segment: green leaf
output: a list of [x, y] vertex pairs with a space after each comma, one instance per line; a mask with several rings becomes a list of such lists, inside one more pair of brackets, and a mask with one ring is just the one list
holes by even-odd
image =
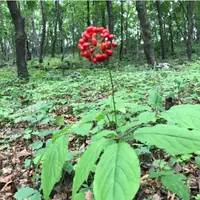
[[182, 180], [183, 180], [181, 175], [180, 177], [179, 174], [173, 174], [175, 175], [162, 176], [161, 179], [161, 183], [169, 190], [173, 193], [177, 194], [177, 195], [185, 200], [189, 200], [190, 199], [189, 196], [189, 190], [188, 186], [184, 184]]
[[59, 137], [50, 145], [49, 145], [44, 155], [44, 158], [42, 168], [41, 182], [45, 200], [48, 200], [49, 195], [53, 188], [54, 184], [60, 180], [61, 175], [63, 166], [65, 162], [66, 156], [68, 149], [68, 137], [65, 135], [63, 135]]
[[64, 116], [56, 116], [55, 119], [56, 125], [60, 126], [64, 125]]
[[200, 157], [196, 157], [195, 160], [195, 162], [199, 169], [200, 167]]
[[169, 175], [173, 175], [174, 173], [172, 170], [170, 171], [150, 171], [150, 174], [148, 178], [152, 179], [153, 178], [157, 178], [163, 176]]
[[149, 101], [148, 101], [150, 105], [152, 105], [157, 108], [163, 108], [162, 102], [162, 98], [158, 93], [156, 90], [150, 90], [149, 93]]
[[94, 194], [96, 200], [132, 200], [139, 188], [140, 184], [140, 167], [138, 159], [136, 154], [134, 150], [126, 143], [119, 143], [108, 146], [102, 156], [97, 166], [94, 181]]
[[200, 105], [179, 105], [171, 108], [169, 111], [163, 112], [161, 116], [169, 122], [167, 123], [174, 124], [179, 124], [177, 125], [183, 128], [189, 128], [193, 129], [198, 130], [200, 131]]
[[30, 197], [30, 200], [41, 200], [41, 194], [37, 191], [35, 194]]
[[80, 135], [85, 136], [89, 135], [89, 132], [93, 125], [92, 121], [91, 123], [82, 123], [76, 127], [75, 126], [72, 130], [73, 133]]
[[108, 141], [104, 139], [102, 139], [97, 142], [92, 143], [87, 149], [82, 156], [78, 162], [78, 163], [75, 169], [75, 174], [73, 182], [73, 187], [72, 192], [73, 190], [73, 195], [71, 196], [74, 196], [79, 189], [83, 182], [86, 181], [89, 175], [89, 174], [96, 162], [104, 148], [108, 143]]
[[74, 196], [74, 200], [85, 200], [85, 195], [83, 193], [79, 193]]
[[14, 194], [14, 198], [18, 200], [24, 200], [25, 198], [29, 198], [30, 197], [39, 191], [32, 189], [34, 188], [27, 187], [23, 187], [21, 188]]
[[5, 144], [0, 146], [0, 151], [8, 148], [9, 146], [9, 144]]
[[43, 146], [43, 142], [39, 140], [40, 141], [37, 141], [29, 145], [31, 148], [38, 149], [42, 147]]
[[24, 167], [26, 168], [30, 166], [31, 164], [31, 159], [26, 159], [24, 162]]
[[147, 127], [136, 130], [134, 134], [134, 138], [142, 142], [146, 142], [153, 145], [157, 146], [159, 148], [164, 149], [170, 153], [173, 154], [183, 154], [195, 152], [195, 151], [200, 150], [200, 132], [194, 131], [190, 131], [186, 129], [177, 127], [176, 126], [162, 125], [157, 125], [153, 127]]
[[155, 122], [156, 120], [156, 113], [154, 112], [145, 112], [141, 113], [138, 117], [138, 119], [140, 123], [146, 124], [150, 122]]
[[95, 135], [91, 138], [92, 141], [96, 141], [101, 139], [105, 137], [110, 137], [114, 136], [112, 137], [117, 136], [116, 132], [114, 131], [108, 130], [104, 130], [100, 132]]

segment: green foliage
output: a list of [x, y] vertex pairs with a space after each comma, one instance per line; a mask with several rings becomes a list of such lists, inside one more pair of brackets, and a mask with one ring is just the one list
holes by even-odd
[[84, 181], [86, 181], [88, 177], [90, 172], [95, 164], [95, 163], [99, 157], [100, 154], [106, 146], [107, 142], [106, 140], [101, 140], [97, 142], [96, 142], [89, 146], [80, 159], [75, 169], [75, 175], [73, 183], [73, 195], [71, 196], [74, 196]]
[[39, 192], [38, 191], [33, 189], [34, 188], [27, 187], [23, 187], [21, 188], [15, 193], [14, 198], [17, 200], [22, 200], [26, 199], [33, 200], [41, 200], [41, 196]]
[[161, 171], [159, 172], [151, 172], [149, 178], [157, 178], [159, 177], [161, 182], [166, 188], [167, 189], [171, 192], [177, 195], [185, 200], [189, 200], [189, 190], [188, 186], [184, 184], [184, 180], [185, 182], [187, 178], [184, 175], [180, 174], [174, 174], [174, 172], [172, 171]]
[[132, 148], [128, 144], [124, 143], [119, 143], [111, 145], [105, 149], [105, 151], [100, 159], [100, 161], [97, 166], [94, 179], [94, 192], [96, 200], [122, 200], [120, 199], [132, 200], [136, 193], [139, 187], [140, 183], [140, 168], [138, 159], [136, 154]]
[[142, 128], [137, 130], [134, 135], [135, 139], [139, 140], [142, 142], [146, 142], [156, 146], [159, 148], [165, 149], [168, 152], [172, 154], [183, 154], [195, 152], [195, 151], [200, 150], [200, 132], [194, 131], [190, 131], [186, 129], [168, 125], [156, 125], [156, 126], [149, 128], [150, 127]]
[[162, 117], [168, 121], [168, 123], [172, 124], [176, 124], [181, 127], [189, 129], [192, 129], [200, 131], [200, 114], [199, 116], [200, 110], [200, 106], [198, 105], [181, 105], [173, 107], [168, 111], [163, 113], [162, 112]]
[[66, 156], [68, 149], [68, 137], [65, 135], [61, 136], [60, 136], [50, 145], [49, 145], [45, 151], [44, 157], [43, 161], [42, 174], [41, 182], [45, 200], [48, 200], [48, 198], [52, 189], [53, 189], [54, 184], [59, 181], [62, 174], [62, 169], [64, 165]]
[[[41, 160], [42, 164], [42, 187], [45, 199], [47, 199], [56, 183], [60, 180], [63, 172], [72, 174], [75, 169], [75, 175], [73, 185], [73, 199], [84, 199], [83, 193], [89, 189], [94, 191], [95, 198], [103, 200], [105, 198], [113, 199], [133, 198], [139, 186], [139, 176], [140, 170], [139, 163], [135, 151], [140, 156], [140, 163], [146, 162], [143, 156], [154, 157], [152, 147], [142, 143], [146, 143], [161, 148], [172, 154], [183, 154], [175, 157], [170, 155], [170, 165], [164, 160], [154, 160], [153, 165], [160, 170], [171, 170], [171, 164], [177, 162], [181, 164], [191, 158], [189, 153], [199, 150], [199, 105], [187, 105], [198, 101], [199, 88], [198, 81], [199, 73], [197, 64], [193, 66], [188, 66], [191, 70], [184, 68], [179, 71], [157, 72], [150, 70], [141, 70], [132, 66], [125, 66], [123, 69], [128, 71], [113, 71], [115, 86], [119, 89], [115, 92], [118, 126], [115, 130], [113, 107], [109, 89], [108, 74], [107, 69], [76, 69], [80, 74], [79, 78], [70, 76], [75, 71], [68, 69], [64, 78], [59, 71], [46, 72], [42, 70], [32, 71], [33, 75], [28, 82], [24, 83], [16, 81], [8, 82], [5, 91], [1, 85], [0, 110], [1, 120], [4, 124], [9, 123], [17, 125], [21, 123], [28, 124], [24, 132], [24, 136], [28, 144], [34, 151], [33, 160], [27, 159], [24, 163], [25, 167], [37, 165]], [[174, 176], [171, 172], [167, 174], [156, 175], [167, 189], [185, 199], [186, 193], [178, 193], [177, 190], [183, 191], [185, 188], [184, 179], [177, 179], [181, 189], [172, 190], [170, 186], [166, 184], [167, 180], [166, 176]], [[168, 111], [163, 111], [164, 97], [171, 96], [176, 99], [179, 95], [185, 105], [175, 106]], [[93, 142], [86, 149], [67, 152], [68, 144], [67, 137], [72, 135], [73, 144], [77, 149], [85, 140]], [[1, 148], [9, 148], [9, 143], [17, 138], [2, 139]], [[116, 176], [111, 172], [108, 177], [104, 176], [110, 168], [120, 171], [120, 176]], [[102, 188], [108, 187], [112, 181], [113, 188], [119, 188], [118, 192], [108, 192]], [[49, 130], [53, 127], [59, 128], [64, 127], [61, 131]], [[43, 142], [52, 135], [52, 139], [46, 140], [46, 148], [41, 148], [45, 145]], [[117, 165], [109, 159], [114, 159], [118, 160]], [[40, 129], [44, 124], [49, 129]], [[50, 63], [49, 69], [56, 70]], [[78, 164], [74, 166], [74, 160], [78, 160]], [[130, 170], [126, 161], [132, 166]], [[178, 75], [183, 78], [177, 80]], [[138, 144], [136, 140], [143, 142]], [[132, 147], [127, 144], [128, 140]], [[88, 181], [87, 186], [83, 183]], [[132, 177], [130, 180], [125, 177]], [[102, 182], [102, 178], [107, 179]]]
[[189, 194], [189, 190], [188, 186], [187, 186], [183, 183], [183, 179], [184, 180], [186, 179], [182, 176], [178, 175], [173, 174], [175, 175], [162, 176], [161, 179], [161, 183], [169, 190], [173, 193], [177, 194], [177, 195], [185, 200], [189, 200], [190, 199]]

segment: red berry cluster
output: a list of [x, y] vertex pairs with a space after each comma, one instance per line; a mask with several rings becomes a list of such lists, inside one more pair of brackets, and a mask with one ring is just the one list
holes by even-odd
[[109, 30], [106, 29], [102, 27], [97, 27], [91, 26], [85, 29], [87, 30], [84, 33], [83, 31], [82, 37], [79, 41], [78, 48], [82, 51], [80, 52], [81, 56], [85, 57], [91, 62], [95, 63], [96, 64], [98, 62], [102, 62], [108, 59], [113, 53], [112, 47], [116, 47], [119, 45], [115, 42], [112, 42], [114, 35], [112, 34], [110, 34]]

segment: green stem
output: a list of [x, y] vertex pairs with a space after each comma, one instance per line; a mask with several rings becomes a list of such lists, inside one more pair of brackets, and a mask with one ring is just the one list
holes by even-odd
[[114, 93], [114, 85], [112, 77], [111, 69], [108, 67], [110, 79], [112, 88], [112, 98], [114, 110], [114, 114], [115, 118], [116, 130], [118, 126], [117, 122], [117, 118], [116, 105]]

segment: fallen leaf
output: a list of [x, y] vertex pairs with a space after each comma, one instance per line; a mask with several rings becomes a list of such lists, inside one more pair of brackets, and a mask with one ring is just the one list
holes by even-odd
[[10, 182], [12, 180], [13, 176], [13, 174], [11, 174], [5, 177], [0, 179], [0, 182], [5, 183]]

